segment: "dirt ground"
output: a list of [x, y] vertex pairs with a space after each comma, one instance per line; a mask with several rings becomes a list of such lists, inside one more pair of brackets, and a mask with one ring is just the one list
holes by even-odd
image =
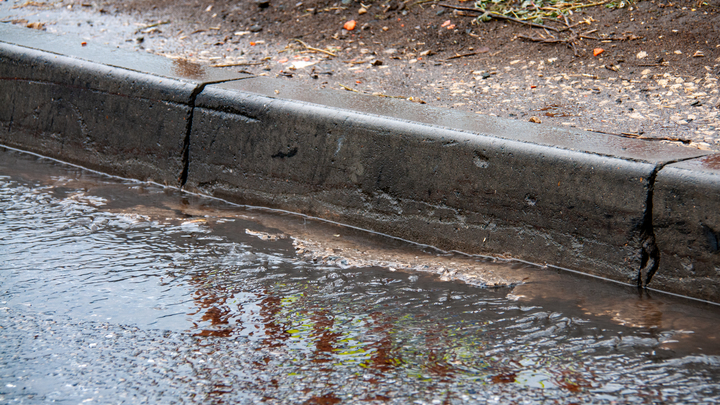
[[[304, 83], [312, 87], [396, 97], [437, 106], [536, 122], [540, 125], [567, 126], [624, 136], [681, 143], [689, 147], [720, 150], [720, 0], [691, 0], [616, 1], [578, 9], [566, 19], [547, 20], [545, 29], [509, 20], [477, 21], [478, 13], [445, 7], [473, 8], [473, 2], [413, 0], [406, 1], [264, 0], [125, 0], [28, 2], [5, 0], [0, 2], [1, 20], [58, 33], [77, 34], [88, 40], [213, 66]], [[355, 29], [343, 30], [344, 23], [355, 19]]]

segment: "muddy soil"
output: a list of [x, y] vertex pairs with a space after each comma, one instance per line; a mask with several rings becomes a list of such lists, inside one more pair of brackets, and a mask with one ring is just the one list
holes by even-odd
[[[615, 2], [577, 9], [565, 19], [546, 21], [547, 29], [507, 20], [476, 21], [477, 13], [442, 6], [473, 8], [472, 2], [407, 1], [264, 0], [106, 1], [91, 3], [68, 1], [43, 3], [17, 1], [13, 12], [4, 12], [4, 21], [24, 24], [59, 33], [80, 32], [84, 39], [160, 54], [201, 64], [305, 83], [311, 87], [403, 98], [416, 102], [556, 126], [567, 126], [653, 141], [672, 142], [703, 149], [720, 150], [720, 0]], [[344, 23], [355, 19], [355, 29], [343, 30]], [[63, 10], [63, 14], [51, 13], [47, 10]], [[77, 25], [67, 23], [74, 15]]]

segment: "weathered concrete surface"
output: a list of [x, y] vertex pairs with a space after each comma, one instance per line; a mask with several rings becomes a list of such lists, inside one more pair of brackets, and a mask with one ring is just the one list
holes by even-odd
[[720, 298], [720, 153], [665, 166], [657, 175], [654, 194], [654, 216], [653, 221], [657, 243], [661, 256], [660, 265], [652, 286], [662, 290], [670, 290], [686, 295], [716, 301]]
[[[178, 185], [185, 167], [184, 157], [194, 97], [206, 83], [236, 78], [244, 75], [209, 76], [200, 66], [176, 63], [163, 57], [116, 51], [95, 47], [91, 49], [58, 37], [0, 24], [0, 104], [4, 106], [0, 111], [0, 142], [120, 175]], [[72, 57], [47, 52], [69, 53]]]
[[[608, 143], [599, 142], [597, 135], [565, 130], [537, 129], [533, 125], [414, 105], [403, 101], [351, 95], [338, 97], [336, 92], [299, 91], [279, 80], [251, 79], [209, 86], [198, 96], [193, 126], [188, 187], [238, 201], [304, 212], [444, 248], [476, 253], [510, 254], [516, 257], [575, 269], [635, 284], [643, 261], [643, 242], [648, 236], [647, 212], [649, 183], [658, 163], [666, 159], [701, 155], [697, 150], [654, 144], [652, 149], [640, 141], [607, 137]], [[430, 126], [422, 121], [443, 124]]]

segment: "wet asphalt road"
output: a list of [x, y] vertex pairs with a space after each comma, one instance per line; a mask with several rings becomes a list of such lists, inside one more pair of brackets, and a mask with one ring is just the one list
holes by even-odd
[[[324, 256], [303, 254], [313, 238], [320, 246], [353, 233], [341, 227], [311, 228], [302, 247], [292, 230], [309, 229], [308, 221], [226, 204], [150, 184], [112, 178], [5, 150], [0, 151], [0, 302], [0, 402], [7, 403], [314, 403], [318, 404], [347, 403], [715, 403], [720, 397], [720, 347], [716, 342], [717, 307], [665, 297], [638, 296], [625, 287], [518, 264], [483, 263], [499, 272], [523, 271], [552, 281], [486, 289], [418, 271], [394, 271], [386, 267], [358, 267], [337, 248]], [[435, 255], [385, 240], [387, 250], [410, 252], [432, 264]], [[367, 246], [384, 243], [368, 236]]]

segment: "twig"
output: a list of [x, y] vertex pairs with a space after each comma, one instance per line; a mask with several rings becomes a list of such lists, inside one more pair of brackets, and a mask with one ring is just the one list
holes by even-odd
[[568, 30], [572, 28], [569, 21], [568, 20], [567, 16], [565, 14], [561, 14], [563, 17], [565, 24]]
[[324, 53], [334, 57], [338, 56], [336, 54], [326, 50], [321, 49], [308, 46], [306, 43], [301, 40], [296, 38], [292, 40], [295, 41], [299, 43], [307, 49], [312, 51]]
[[162, 25], [168, 24], [172, 22], [169, 20], [165, 21], [159, 21], [156, 23], [151, 24], [137, 29], [135, 32], [135, 34], [136, 34], [144, 30]]
[[348, 91], [356, 92], [357, 93], [361, 93], [358, 90], [354, 89], [351, 88], [340, 83], [338, 83], [339, 86]]
[[408, 3], [412, 0], [405, 0], [398, 6], [397, 11], [399, 12], [405, 9], [408, 5]]
[[587, 4], [583, 4], [572, 6], [563, 10], [572, 10], [577, 9], [590, 7], [602, 5], [607, 3], [612, 0], [605, 0], [599, 2]]
[[644, 140], [651, 141], [664, 141], [679, 142], [687, 145], [692, 143], [692, 140], [680, 138], [672, 137], [650, 137], [639, 134], [624, 132], [619, 133], [615, 133], [587, 128], [585, 130], [587, 131], [605, 134], [615, 136], [627, 138]]
[[461, 54], [457, 54], [453, 56], [446, 58], [445, 61], [451, 60], [454, 59], [476, 55], [480, 52], [468, 52], [470, 53]]
[[571, 38], [561, 39], [554, 37], [548, 38], [550, 39], [542, 38], [531, 37], [521, 34], [516, 37], [536, 42], [545, 43], [564, 43], [573, 50], [575, 56], [578, 57], [579, 55], [578, 53], [572, 37]]
[[464, 11], [473, 12], [480, 14], [486, 14], [492, 18], [511, 21], [521, 24], [531, 26], [537, 28], [549, 29], [553, 31], [558, 32], [559, 30], [553, 27], [526, 21], [519, 19], [492, 12], [477, 8], [460, 7], [446, 4], [438, 4], [439, 6], [452, 9]]
[[593, 29], [593, 30], [588, 31], [578, 35], [579, 38], [594, 40], [599, 41], [603, 40], [600, 38], [588, 36], [598, 31], [597, 29]]
[[407, 7], [408, 9], [413, 6], [419, 5], [430, 2], [435, 2], [439, 0], [418, 0], [414, 2], [406, 5], [406, 9]]
[[344, 85], [340, 83], [337, 83], [339, 86], [348, 91], [354, 92], [356, 93], [370, 95], [385, 98], [390, 98], [401, 99], [409, 101], [416, 102], [420, 104], [427, 104], [423, 100], [412, 97], [396, 96], [392, 96], [380, 93], [367, 93], [361, 92], [357, 90]]
[[214, 65], [210, 65], [210, 67], [231, 67], [246, 66], [261, 65], [266, 63], [264, 62], [243, 62], [239, 63], [222, 64]]
[[483, 50], [472, 52], [461, 54], [457, 54], [453, 56], [446, 58], [445, 61], [448, 61], [454, 59], [471, 56], [484, 53], [489, 52], [489, 49], [486, 48], [486, 50]]

